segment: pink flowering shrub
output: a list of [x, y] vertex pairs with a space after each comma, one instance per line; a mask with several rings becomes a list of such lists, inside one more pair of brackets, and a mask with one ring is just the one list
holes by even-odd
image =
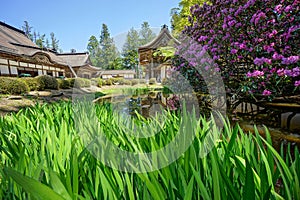
[[[194, 56], [185, 56], [178, 54], [176, 55], [184, 58], [181, 63], [178, 59], [175, 63], [175, 70], [183, 72], [191, 81], [197, 85], [197, 80], [201, 75], [191, 71], [196, 62], [201, 62], [201, 57], [207, 52], [210, 58], [202, 61], [207, 64], [207, 68], [218, 68], [221, 72], [224, 82], [230, 91], [241, 95], [252, 94], [253, 96], [271, 99], [277, 96], [290, 95], [295, 93], [299, 93], [300, 77], [300, 8], [300, 0], [212, 0], [211, 5], [205, 4], [202, 6], [196, 5], [191, 8], [192, 15], [189, 19], [192, 25], [186, 27], [183, 33], [193, 39], [198, 45], [189, 45], [189, 49], [187, 53]], [[186, 48], [186, 44], [182, 44], [182, 48]]]

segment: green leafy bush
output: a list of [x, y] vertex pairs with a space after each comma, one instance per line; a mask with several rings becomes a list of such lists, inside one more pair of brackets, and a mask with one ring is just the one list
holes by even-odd
[[131, 81], [132, 85], [136, 85], [139, 84], [139, 79], [131, 79]]
[[3, 94], [14, 94], [16, 95], [23, 94], [29, 91], [29, 88], [25, 81], [21, 79], [17, 78], [4, 77], [0, 77], [0, 93]]
[[105, 81], [103, 79], [99, 78], [97, 80], [97, 85], [98, 87], [102, 87], [103, 86]]
[[113, 84], [113, 83], [112, 79], [107, 79], [104, 81], [104, 85], [108, 85], [109, 86]]
[[48, 75], [40, 75], [42, 76], [38, 76], [36, 77], [38, 84], [38, 88], [39, 90], [52, 89], [57, 90], [58, 88], [58, 82], [56, 78]]
[[139, 83], [142, 84], [146, 84], [146, 80], [144, 79], [139, 79]]
[[149, 84], [152, 85], [156, 84], [156, 78], [150, 78], [149, 80]]
[[30, 91], [35, 91], [39, 89], [39, 84], [36, 78], [28, 77], [23, 77], [25, 78], [21, 78], [28, 86]]
[[70, 81], [67, 79], [57, 79], [58, 83], [58, 87], [61, 89], [66, 89], [70, 88]]
[[91, 85], [91, 80], [83, 78], [84, 83], [83, 87], [90, 87]]
[[132, 85], [132, 84], [131, 80], [125, 79], [124, 80], [124, 85]]
[[90, 87], [91, 85], [91, 80], [82, 78], [73, 78], [69, 79], [70, 81], [70, 87], [80, 88], [85, 87]]

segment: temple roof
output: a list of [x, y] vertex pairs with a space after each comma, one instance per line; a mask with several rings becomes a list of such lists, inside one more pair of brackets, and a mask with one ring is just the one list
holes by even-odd
[[147, 44], [143, 45], [144, 46], [139, 47], [138, 52], [145, 51], [152, 49], [156, 49], [160, 47], [169, 46], [179, 45], [180, 43], [177, 39], [172, 36], [167, 26], [165, 25], [164, 24], [158, 36], [152, 40], [152, 41]]
[[87, 53], [64, 53], [62, 54], [57, 54], [58, 57], [66, 63], [72, 66], [73, 67], [83, 66], [89, 64], [91, 64], [91, 62], [89, 58], [89, 54]]

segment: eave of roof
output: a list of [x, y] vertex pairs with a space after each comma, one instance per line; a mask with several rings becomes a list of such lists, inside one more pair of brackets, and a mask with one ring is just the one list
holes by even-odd
[[162, 39], [165, 34], [169, 39], [169, 40], [173, 40], [175, 44], [179, 45], [180, 43], [180, 41], [179, 41], [171, 35], [168, 29], [169, 28], [163, 28], [157, 37], [155, 38], [150, 42], [149, 43], [139, 47], [138, 50], [139, 51], [147, 50], [151, 49], [155, 49], [156, 48], [155, 45], [156, 44], [161, 40], [159, 39]]

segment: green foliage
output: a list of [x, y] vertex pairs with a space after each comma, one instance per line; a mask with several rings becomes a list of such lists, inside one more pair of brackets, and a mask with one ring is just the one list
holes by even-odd
[[100, 78], [98, 78], [97, 77], [96, 82], [97, 87], [102, 87], [104, 84], [104, 80]]
[[136, 85], [139, 84], [139, 79], [132, 79], [131, 82], [132, 85]]
[[29, 88], [25, 81], [19, 78], [1, 77], [0, 78], [0, 94], [12, 94], [17, 95], [27, 93], [29, 90]]
[[137, 31], [133, 28], [131, 28], [127, 35], [125, 45], [124, 43], [122, 51], [123, 61], [123, 67], [126, 69], [135, 69], [138, 64], [138, 48], [140, 45], [140, 40], [138, 31]]
[[67, 79], [57, 79], [58, 83], [58, 87], [61, 89], [66, 89], [70, 88], [70, 81]]
[[143, 22], [141, 26], [141, 30], [139, 31], [140, 41], [140, 45], [144, 45], [150, 42], [156, 37], [155, 33], [152, 32], [154, 31], [152, 31], [148, 22]]
[[54, 33], [52, 31], [50, 34], [51, 44], [51, 48], [54, 50], [58, 51], [59, 49], [59, 40], [56, 39], [58, 38], [56, 38]]
[[152, 85], [156, 84], [156, 78], [150, 78], [149, 80], [149, 84]]
[[36, 78], [29, 77], [25, 77], [21, 79], [28, 85], [30, 91], [35, 91], [39, 89], [39, 84]]
[[108, 28], [106, 24], [102, 24], [101, 34], [100, 35], [99, 46], [100, 48], [98, 52], [97, 59], [97, 66], [101, 67], [103, 69], [113, 69], [113, 62], [118, 58], [119, 54], [114, 42], [113, 38], [110, 37], [110, 34]]
[[[292, 150], [288, 145], [286, 154], [282, 151], [278, 152], [273, 148], [270, 134], [266, 128], [266, 140], [259, 135], [256, 128], [256, 134], [247, 134], [237, 125], [232, 127], [227, 120], [223, 120], [225, 124], [222, 130], [217, 129], [214, 120], [196, 119], [194, 115], [188, 118], [197, 129], [197, 135], [193, 142], [180, 158], [168, 166], [153, 172], [136, 174], [118, 171], [104, 165], [91, 154], [84, 145], [77, 132], [74, 123], [75, 113], [70, 102], [62, 102], [55, 104], [38, 105], [4, 117], [0, 118], [0, 156], [0, 199], [119, 199], [299, 199], [300, 154], [298, 149]], [[132, 151], [149, 151], [162, 148], [163, 144], [168, 144], [173, 138], [180, 127], [181, 118], [168, 111], [166, 120], [161, 121], [158, 116], [153, 119], [153, 132], [157, 126], [162, 130], [152, 138], [143, 138], [137, 139], [132, 137], [133, 131], [121, 123], [124, 118], [113, 112], [110, 105], [95, 105], [95, 110], [104, 133], [109, 140], [125, 150]], [[203, 145], [203, 138], [211, 131], [218, 134], [218, 141], [211, 151], [205, 156], [200, 156]], [[141, 117], [142, 122], [135, 127], [144, 126], [149, 122]], [[90, 120], [90, 113], [86, 113], [80, 117]], [[91, 124], [85, 124], [87, 128]]]
[[58, 83], [56, 78], [48, 75], [43, 75], [35, 77], [38, 83], [38, 90], [53, 89], [55, 90], [58, 89]]
[[171, 16], [172, 34], [176, 37], [178, 37], [180, 33], [184, 30], [185, 26], [191, 25], [190, 24], [188, 18], [191, 14], [190, 10], [191, 6], [196, 5], [194, 4], [203, 5], [204, 3], [208, 3], [211, 1], [205, 0], [181, 0], [179, 4], [179, 8], [173, 8], [171, 11]]
[[107, 86], [113, 85], [113, 82], [111, 78], [109, 79], [104, 80], [104, 85], [109, 85]]
[[87, 44], [87, 49], [89, 53], [91, 61], [94, 66], [97, 66], [97, 59], [99, 48], [99, 43], [97, 39], [93, 34], [89, 39], [88, 46]]
[[79, 88], [86, 87], [90, 87], [91, 85], [91, 80], [83, 78], [72, 78], [68, 79], [70, 83], [70, 87]]

